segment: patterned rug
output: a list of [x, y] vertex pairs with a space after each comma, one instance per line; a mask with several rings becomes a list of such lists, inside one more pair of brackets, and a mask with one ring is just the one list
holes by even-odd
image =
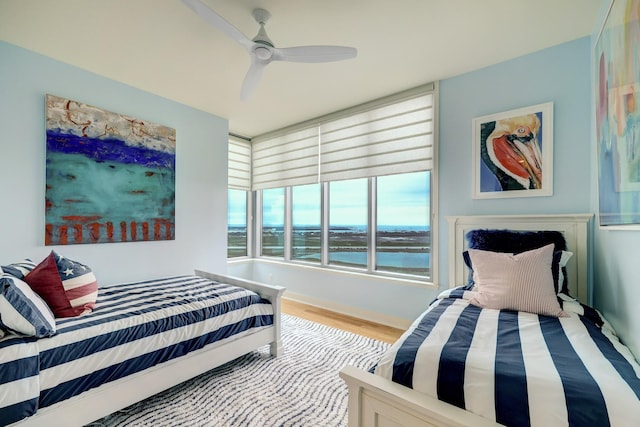
[[136, 426], [171, 427], [175, 426], [256, 427], [283, 426], [326, 427], [347, 425], [347, 387], [338, 375], [339, 370], [347, 364], [367, 369], [377, 362], [389, 344], [288, 315], [283, 315], [282, 332], [285, 354], [278, 358], [271, 357], [267, 346], [244, 356], [91, 424], [95, 427]]

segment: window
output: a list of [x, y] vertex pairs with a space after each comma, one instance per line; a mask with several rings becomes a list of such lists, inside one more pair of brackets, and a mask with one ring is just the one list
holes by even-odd
[[265, 256], [284, 257], [284, 219], [285, 215], [284, 192], [284, 188], [278, 188], [274, 189], [262, 190], [262, 206], [261, 249], [261, 255]]
[[298, 186], [292, 187], [292, 232], [291, 259], [319, 263], [321, 259], [321, 188], [320, 184], [310, 184], [308, 185]]
[[247, 202], [248, 192], [243, 190], [228, 189], [228, 229], [227, 258], [239, 257], [248, 255], [248, 242], [247, 238], [248, 234], [247, 223]]
[[[261, 191], [263, 203], [262, 255], [278, 257], [293, 261], [309, 262], [329, 267], [354, 269], [365, 272], [409, 276], [425, 279], [431, 278], [431, 262], [430, 203], [431, 171], [408, 173], [307, 185]], [[285, 245], [284, 240], [287, 235], [287, 212], [291, 212], [290, 243]], [[326, 228], [328, 237], [323, 240], [323, 232]], [[291, 194], [291, 201], [287, 203], [287, 194]]]
[[430, 211], [429, 207], [430, 195], [430, 171], [385, 176], [377, 178], [376, 192], [377, 212], [376, 247], [376, 270], [424, 276], [429, 275], [430, 265], [430, 232], [429, 227]]
[[229, 149], [228, 166], [228, 219], [227, 242], [227, 258], [251, 256], [250, 248], [252, 240], [251, 234], [253, 227], [250, 219], [251, 206], [251, 147], [249, 141], [231, 138], [228, 145]]
[[434, 187], [436, 154], [435, 108], [437, 97], [437, 84], [429, 84], [421, 87], [262, 135], [251, 140], [251, 190], [255, 192], [257, 221], [248, 224], [249, 231], [254, 224], [258, 256], [277, 257], [286, 262], [309, 263], [328, 268], [355, 270], [370, 274], [415, 278], [434, 281], [435, 254], [431, 249], [436, 238], [437, 224], [433, 223], [437, 188]]
[[368, 183], [366, 178], [360, 179], [330, 182], [329, 187], [329, 264], [366, 268], [368, 253]]

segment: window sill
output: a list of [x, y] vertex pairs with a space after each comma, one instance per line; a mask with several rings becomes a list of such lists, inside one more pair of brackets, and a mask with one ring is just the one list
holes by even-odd
[[382, 273], [371, 273], [343, 267], [329, 267], [312, 264], [310, 263], [285, 261], [280, 259], [264, 257], [256, 258], [243, 257], [241, 258], [230, 258], [226, 260], [228, 264], [252, 263], [269, 264], [273, 264], [285, 267], [306, 270], [311, 270], [329, 275], [354, 277], [362, 279], [373, 280], [386, 284], [395, 283], [404, 285], [417, 286], [429, 289], [438, 290], [438, 286], [428, 279], [424, 279], [405, 277], [397, 275]]

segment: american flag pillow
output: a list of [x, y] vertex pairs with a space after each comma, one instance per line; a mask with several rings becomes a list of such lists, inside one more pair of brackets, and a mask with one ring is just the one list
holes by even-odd
[[56, 318], [77, 316], [89, 312], [95, 307], [98, 291], [98, 283], [91, 269], [82, 263], [68, 259], [52, 250], [51, 252], [38, 266], [25, 276], [24, 280], [28, 283], [31, 288], [45, 300], [53, 312]]

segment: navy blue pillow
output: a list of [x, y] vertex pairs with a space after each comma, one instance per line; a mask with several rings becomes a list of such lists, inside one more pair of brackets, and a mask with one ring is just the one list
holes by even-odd
[[469, 248], [496, 252], [519, 253], [524, 252], [542, 247], [552, 243], [554, 244], [554, 251], [561, 251], [567, 249], [566, 242], [562, 233], [558, 231], [523, 231], [509, 230], [487, 229], [478, 229], [467, 232], [466, 237]]

